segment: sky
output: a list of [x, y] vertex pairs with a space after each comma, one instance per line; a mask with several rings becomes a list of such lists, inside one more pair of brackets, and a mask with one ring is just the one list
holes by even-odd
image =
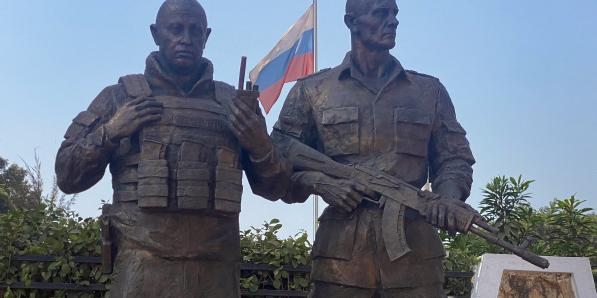
[[[405, 68], [439, 77], [447, 88], [455, 105], [458, 119], [465, 128], [476, 160], [470, 204], [476, 208], [482, 197], [481, 190], [491, 178], [498, 175], [515, 176], [536, 180], [530, 187], [533, 207], [546, 206], [553, 198], [565, 198], [574, 194], [588, 207], [597, 208], [597, 132], [597, 1], [513, 0], [400, 0], [397, 45], [391, 52]], [[0, 8], [0, 155], [16, 163], [33, 162], [35, 150], [41, 159], [43, 175], [49, 188], [54, 175], [54, 158], [68, 124], [105, 87], [116, 83], [120, 76], [143, 72], [146, 56], [156, 48], [148, 31], [162, 0], [104, 0], [100, 1], [46, 0], [13, 1], [1, 0]], [[311, 3], [307, 0], [263, 0], [257, 1], [203, 0], [212, 32], [205, 54], [215, 64], [215, 79], [233, 84], [237, 83], [240, 56], [248, 56], [250, 69], [269, 52], [283, 34], [304, 12]], [[240, 218], [241, 230], [279, 217], [284, 225], [282, 236], [293, 235], [301, 230], [312, 231], [312, 204], [287, 205], [281, 202], [270, 202], [251, 194], [246, 185]], [[337, 66], [350, 48], [350, 35], [343, 22], [344, 0], [319, 0], [319, 68]], [[101, 200], [111, 200], [110, 176], [108, 172], [100, 183], [78, 196], [74, 209], [85, 217], [99, 215]], [[279, 102], [266, 118], [270, 130], [276, 120], [283, 100], [292, 83], [285, 87]]]

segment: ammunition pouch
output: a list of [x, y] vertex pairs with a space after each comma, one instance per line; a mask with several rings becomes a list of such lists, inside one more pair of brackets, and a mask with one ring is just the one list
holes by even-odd
[[214, 209], [219, 211], [228, 212], [241, 212], [241, 200], [243, 187], [242, 184], [242, 171], [238, 166], [238, 157], [237, 153], [227, 148], [221, 147], [217, 149], [216, 155], [218, 162], [215, 171], [215, 188]]
[[148, 140], [143, 140], [141, 159], [139, 163], [137, 172], [138, 182], [137, 192], [138, 206], [142, 208], [164, 208], [168, 206], [168, 182], [169, 172], [168, 163], [165, 157], [165, 145], [156, 141]]
[[210, 177], [209, 164], [202, 159], [201, 152], [205, 152], [204, 146], [200, 144], [191, 142], [184, 142], [181, 146], [176, 177], [177, 183], [177, 194], [178, 208], [182, 209], [199, 210], [209, 208], [210, 189], [209, 185]]

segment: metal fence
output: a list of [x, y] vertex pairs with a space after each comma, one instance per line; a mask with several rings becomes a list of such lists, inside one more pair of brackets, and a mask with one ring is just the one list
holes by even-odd
[[[80, 285], [72, 283], [33, 282], [29, 285], [26, 285], [22, 282], [16, 282], [9, 285], [0, 281], [0, 291], [9, 287], [12, 289], [30, 289], [46, 291], [52, 291], [59, 290], [81, 292], [103, 292], [107, 290], [103, 284]], [[264, 296], [285, 297], [307, 297], [309, 292], [303, 291], [279, 290], [260, 289], [255, 292], [251, 292], [243, 289], [240, 294], [244, 297]], [[54, 256], [34, 255], [26, 255], [22, 256], [12, 256], [11, 261], [30, 262], [54, 262], [58, 259]], [[259, 264], [241, 264], [240, 268], [241, 272], [254, 271], [261, 271], [266, 272], [273, 271], [278, 268], [269, 265]], [[96, 264], [100, 265], [102, 262], [102, 257], [84, 256], [74, 257], [74, 263], [89, 264]], [[470, 280], [473, 276], [473, 272], [445, 272], [446, 278], [463, 279], [467, 279], [470, 283]], [[294, 273], [309, 273], [311, 269], [309, 266], [299, 266], [295, 268], [291, 266], [285, 266], [284, 269], [291, 274]]]

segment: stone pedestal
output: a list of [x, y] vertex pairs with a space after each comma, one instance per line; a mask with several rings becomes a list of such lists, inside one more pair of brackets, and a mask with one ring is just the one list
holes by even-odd
[[484, 254], [477, 270], [473, 282], [474, 286], [472, 297], [479, 298], [597, 298], [597, 295], [588, 258], [554, 257], [546, 257], [550, 263], [550, 267], [544, 270], [529, 263], [513, 255]]

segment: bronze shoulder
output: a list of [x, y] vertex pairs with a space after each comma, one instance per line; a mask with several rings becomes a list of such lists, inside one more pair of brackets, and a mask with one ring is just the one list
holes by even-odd
[[407, 76], [409, 79], [417, 84], [422, 88], [426, 90], [435, 90], [441, 86], [440, 80], [437, 78], [433, 76], [426, 74], [421, 73], [411, 70], [406, 70]]
[[326, 68], [310, 75], [308, 75], [297, 80], [298, 81], [307, 81], [321, 79], [328, 77], [322, 75], [329, 75], [329, 70], [330, 72], [331, 68]]
[[125, 88], [122, 84], [118, 83], [118, 84], [111, 85], [104, 88], [89, 105], [88, 110], [99, 115], [103, 117], [110, 117], [118, 108], [126, 103], [128, 99]]
[[428, 79], [439, 80], [439, 79], [433, 76], [426, 74], [417, 72], [413, 70], [405, 70], [409, 75], [423, 79]]

